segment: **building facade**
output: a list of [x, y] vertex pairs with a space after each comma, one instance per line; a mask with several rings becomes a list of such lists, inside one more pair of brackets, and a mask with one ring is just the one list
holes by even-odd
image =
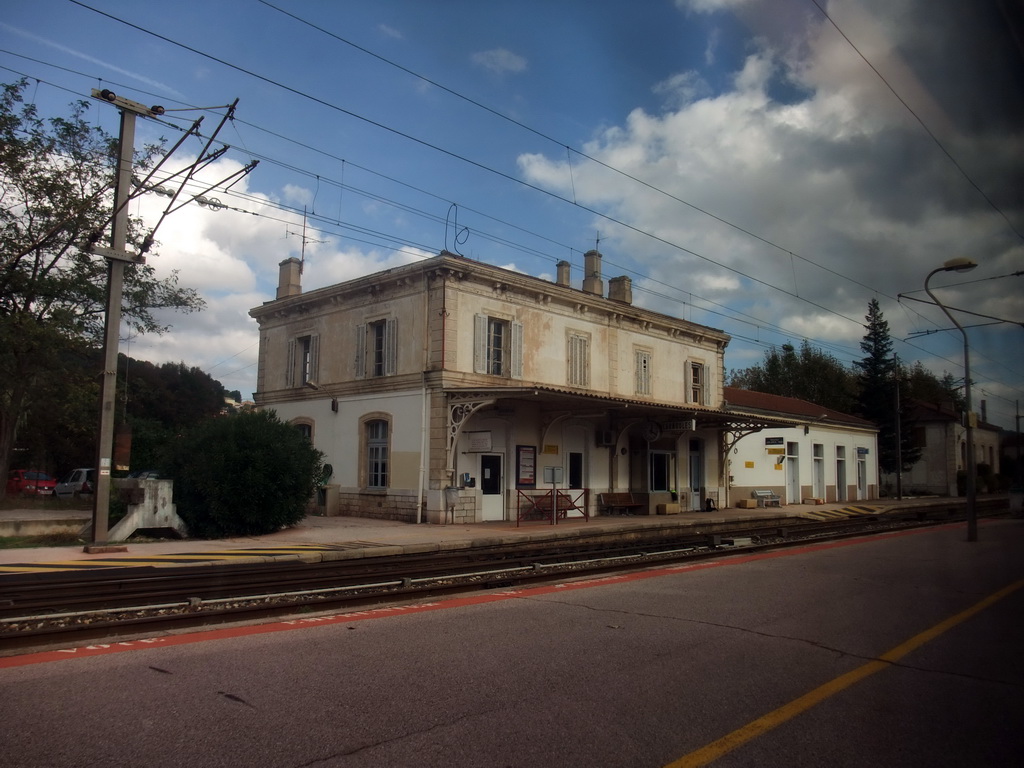
[[733, 388], [725, 388], [725, 397], [730, 411], [777, 418], [790, 424], [769, 426], [752, 433], [737, 434], [729, 456], [731, 496], [733, 502], [752, 497], [755, 491], [768, 490], [778, 496], [782, 504], [857, 501], [878, 498], [880, 492], [876, 426], [868, 421], [802, 400]]
[[[955, 410], [952, 403], [936, 404], [917, 401], [910, 404], [909, 408], [914, 427], [914, 442], [921, 450], [921, 457], [902, 477], [902, 489], [905, 494], [953, 496], [962, 495], [967, 462], [966, 430], [961, 413]], [[981, 493], [989, 489], [989, 478], [1000, 473], [1000, 428], [985, 422], [983, 406], [982, 418], [973, 429], [973, 441], [978, 478], [978, 489]], [[896, 488], [896, 475], [885, 475], [883, 481], [887, 487]]]
[[423, 261], [303, 294], [298, 259], [284, 260], [276, 299], [250, 311], [260, 328], [257, 404], [306, 432], [331, 465], [327, 513], [377, 517], [415, 522], [513, 520], [531, 499], [558, 488], [573, 502], [572, 514], [601, 514], [601, 493], [632, 492], [642, 503], [641, 513], [653, 513], [664, 503], [691, 510], [727, 498], [722, 435], [732, 427], [756, 428], [774, 421], [756, 416], [731, 414], [723, 409], [724, 352], [729, 340], [723, 332], [634, 306], [629, 277], [612, 278], [605, 296], [599, 252], [586, 253], [582, 289], [571, 287], [569, 263], [559, 263], [555, 282], [487, 265], [445, 252]]

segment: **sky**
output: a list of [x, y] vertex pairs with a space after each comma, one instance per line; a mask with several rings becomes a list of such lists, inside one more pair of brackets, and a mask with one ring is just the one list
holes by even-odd
[[[167, 334], [122, 338], [121, 351], [137, 359], [195, 365], [248, 399], [256, 386], [258, 331], [247, 310], [274, 298], [280, 261], [293, 255], [304, 260], [303, 289], [309, 290], [429, 257], [445, 249], [485, 262], [553, 280], [557, 261], [571, 262], [574, 286], [581, 286], [583, 252], [599, 247], [606, 277], [630, 275], [636, 304], [728, 332], [727, 370], [758, 364], [769, 347], [808, 342], [847, 363], [860, 357], [868, 303], [877, 298], [901, 360], [963, 379], [964, 338], [922, 290], [928, 274], [952, 258], [971, 258], [976, 270], [932, 275], [929, 286], [967, 330], [975, 410], [984, 399], [989, 422], [1011, 429], [1024, 388], [1024, 15], [1018, 0], [523, 0], [503, 3], [474, 0], [180, 0], [174, 4], [128, 0], [0, 0], [0, 81], [29, 77], [28, 96], [45, 116], [64, 115], [71, 101], [88, 99], [91, 120], [116, 136], [118, 112], [89, 95], [94, 87], [168, 110], [162, 121], [140, 119], [136, 145], [164, 138], [171, 144], [201, 115], [207, 137], [235, 98], [238, 108], [216, 139], [230, 148], [188, 188], [221, 205], [187, 204], [162, 220], [148, 264], [199, 292], [207, 303], [202, 313], [166, 315]], [[168, 202], [153, 192], [133, 202], [132, 212], [152, 227]], [[196, 159], [206, 141], [191, 138], [167, 162], [175, 170]], [[258, 166], [230, 187], [205, 190], [255, 160]]]

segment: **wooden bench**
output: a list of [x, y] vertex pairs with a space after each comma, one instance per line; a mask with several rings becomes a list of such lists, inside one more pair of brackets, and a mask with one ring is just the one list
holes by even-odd
[[648, 505], [646, 498], [627, 492], [606, 492], [598, 495], [598, 507], [602, 514], [632, 514], [633, 509], [646, 509]]
[[757, 506], [762, 508], [773, 507], [781, 507], [779, 495], [769, 490], [753, 490], [752, 495], [757, 502]]
[[[551, 492], [536, 496], [531, 496], [520, 492], [519, 506], [517, 512], [517, 527], [520, 520], [541, 519], [547, 521], [556, 522], [552, 515], [555, 498]], [[554, 517], [558, 520], [566, 520], [570, 510], [580, 512], [585, 520], [589, 522], [589, 511], [587, 507], [587, 490], [583, 490], [574, 496], [570, 492], [558, 491], [557, 496], [557, 513]]]

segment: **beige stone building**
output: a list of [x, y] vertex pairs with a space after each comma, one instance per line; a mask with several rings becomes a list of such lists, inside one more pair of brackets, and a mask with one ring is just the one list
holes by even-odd
[[[901, 479], [904, 492], [914, 494], [935, 494], [945, 496], [956, 496], [963, 493], [963, 475], [966, 471], [967, 460], [966, 430], [961, 413], [949, 402], [940, 405], [918, 401], [909, 406], [914, 425], [914, 441], [921, 449], [921, 457]], [[981, 420], [977, 422], [972, 441], [974, 446], [976, 464], [979, 469], [978, 491], [983, 492], [989, 490], [988, 478], [1000, 472], [999, 428], [986, 422], [984, 402]], [[896, 487], [896, 475], [884, 475], [883, 480], [890, 490]]]
[[605, 514], [610, 492], [629, 494], [633, 514], [703, 507], [709, 498], [721, 506], [726, 500], [724, 461], [730, 430], [757, 429], [775, 421], [723, 411], [724, 351], [730, 338], [723, 332], [634, 306], [629, 277], [612, 278], [605, 296], [599, 252], [587, 252], [581, 289], [572, 287], [569, 263], [559, 263], [555, 282], [491, 266], [445, 252], [433, 258], [306, 293], [301, 290], [299, 261], [284, 260], [276, 299], [250, 311], [259, 324], [260, 340], [257, 404], [307, 432], [334, 470], [326, 493], [328, 513], [379, 517], [413, 522], [515, 520], [526, 511], [543, 512], [542, 496], [570, 515]]

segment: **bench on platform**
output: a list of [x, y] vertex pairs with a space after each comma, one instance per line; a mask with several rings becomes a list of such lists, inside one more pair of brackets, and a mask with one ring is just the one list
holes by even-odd
[[781, 503], [779, 495], [769, 490], [755, 490], [751, 492], [759, 507], [765, 508], [770, 507], [780, 507]]
[[633, 509], [646, 509], [648, 505], [646, 497], [627, 492], [606, 492], [598, 495], [598, 509], [603, 514], [632, 514]]
[[554, 522], [566, 519], [570, 511], [579, 511], [585, 520], [589, 522], [589, 511], [587, 507], [587, 493], [585, 489], [574, 494], [570, 492], [561, 491], [557, 492], [557, 497], [550, 491], [542, 495], [532, 496], [519, 491], [519, 502], [517, 512], [517, 526], [521, 520], [537, 519]]

